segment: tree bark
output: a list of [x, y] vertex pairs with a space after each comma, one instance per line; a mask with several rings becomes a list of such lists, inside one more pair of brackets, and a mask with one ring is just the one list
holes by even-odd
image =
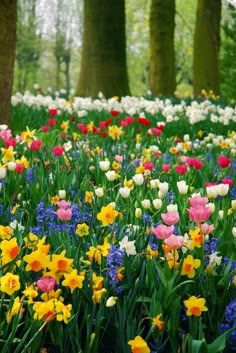
[[175, 19], [175, 0], [152, 0], [150, 12], [150, 87], [153, 95], [158, 96], [169, 96], [174, 94], [176, 87], [175, 62], [174, 41]]
[[0, 0], [0, 119], [1, 123], [7, 124], [11, 128], [11, 102], [13, 79], [13, 72], [15, 55], [16, 35], [17, 4], [17, 0]]
[[128, 82], [128, 78], [126, 56], [125, 14], [125, 0], [84, 0], [84, 25], [82, 55], [79, 79], [76, 95], [81, 96], [89, 96], [93, 98], [97, 97], [99, 92], [103, 93], [105, 97], [120, 96], [130, 95]]
[[219, 57], [220, 41], [220, 32], [221, 10], [221, 0], [198, 0], [197, 13], [194, 37], [193, 76], [194, 94], [199, 95], [204, 88], [208, 93], [211, 89], [216, 94], [220, 93]]

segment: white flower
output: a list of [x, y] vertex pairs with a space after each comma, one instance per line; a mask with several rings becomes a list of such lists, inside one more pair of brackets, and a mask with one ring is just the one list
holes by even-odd
[[160, 183], [159, 179], [153, 179], [151, 180], [150, 181], [150, 188], [153, 189], [158, 188], [159, 187], [159, 183]]
[[178, 205], [176, 204], [171, 204], [167, 205], [167, 210], [168, 212], [177, 213], [178, 211]]
[[124, 198], [128, 198], [130, 195], [130, 188], [126, 187], [123, 187], [119, 189], [119, 191], [120, 195]]
[[108, 181], [114, 181], [116, 177], [116, 172], [113, 170], [109, 170], [111, 171], [107, 171], [105, 174]]
[[214, 265], [219, 265], [221, 264], [222, 256], [217, 256], [218, 252], [213, 252], [213, 253], [209, 255], [209, 260], [210, 258], [209, 264]]
[[107, 161], [99, 161], [99, 166], [102, 171], [108, 171], [110, 167], [110, 161], [106, 160]]
[[4, 179], [6, 176], [6, 168], [2, 167], [0, 167], [0, 179]]
[[210, 203], [206, 204], [206, 208], [207, 207], [210, 209], [211, 213], [211, 214], [215, 212], [215, 204], [213, 203]]
[[106, 302], [106, 307], [111, 307], [115, 305], [118, 299], [118, 297], [116, 297], [112, 296], [108, 298]]
[[155, 199], [152, 201], [154, 208], [158, 210], [159, 209], [162, 207], [162, 200], [160, 199]]
[[231, 200], [231, 206], [233, 210], [236, 210], [236, 200]]
[[137, 218], [141, 218], [142, 216], [142, 212], [141, 208], [136, 208], [135, 211], [135, 217]]
[[187, 194], [188, 190], [188, 186], [184, 180], [177, 182], [177, 186], [179, 193], [185, 195], [183, 194]]
[[96, 188], [95, 191], [96, 196], [100, 198], [104, 196], [104, 190], [101, 186], [100, 188]]
[[18, 229], [20, 232], [21, 230], [24, 231], [25, 227], [21, 225], [22, 224], [17, 222], [19, 221], [15, 220], [10, 223], [10, 227], [14, 230]]
[[13, 171], [14, 171], [16, 167], [16, 163], [14, 162], [8, 162], [7, 165], [8, 170]]
[[216, 198], [218, 195], [217, 185], [213, 185], [213, 186], [206, 187], [207, 197], [210, 198]]
[[229, 185], [227, 184], [218, 184], [217, 187], [217, 192], [219, 196], [226, 196], [228, 193], [229, 189]]
[[218, 215], [220, 219], [223, 219], [224, 213], [224, 211], [223, 210], [219, 210]]
[[59, 190], [58, 193], [59, 198], [61, 199], [65, 199], [66, 195], [66, 191], [64, 190]]
[[236, 237], [236, 227], [233, 227], [232, 229], [232, 233], [235, 239]]
[[71, 141], [69, 141], [63, 144], [63, 149], [64, 147], [65, 152], [68, 152], [70, 149], [71, 151], [72, 145]]
[[134, 183], [137, 185], [142, 185], [144, 182], [144, 178], [143, 174], [135, 174], [132, 179], [133, 179]]
[[159, 186], [159, 190], [160, 190], [162, 194], [166, 194], [168, 192], [169, 184], [166, 182], [161, 183], [160, 181]]
[[128, 241], [128, 236], [126, 236], [122, 239], [123, 240], [119, 242], [120, 246], [120, 250], [125, 249], [126, 253], [128, 256], [131, 255], [135, 255], [137, 254], [136, 249], [134, 243], [135, 243], [135, 239], [134, 241]]
[[144, 207], [142, 208], [149, 209], [151, 207], [151, 203], [149, 199], [145, 199], [141, 201], [142, 206]]

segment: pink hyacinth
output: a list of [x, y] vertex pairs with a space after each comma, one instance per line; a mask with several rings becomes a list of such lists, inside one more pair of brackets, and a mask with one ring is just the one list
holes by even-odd
[[45, 276], [46, 277], [41, 277], [36, 283], [39, 289], [43, 292], [48, 292], [54, 289], [54, 288], [56, 284], [56, 282], [54, 278], [49, 277]]
[[180, 218], [179, 217], [179, 213], [177, 212], [168, 212], [165, 214], [161, 214], [161, 216], [162, 220], [166, 223], [165, 224], [169, 225], [173, 225], [177, 223], [178, 222]]
[[173, 234], [170, 237], [164, 240], [164, 243], [170, 247], [172, 249], [178, 249], [183, 246], [184, 241], [184, 237], [182, 236], [177, 236]]
[[155, 238], [162, 239], [166, 239], [170, 237], [173, 234], [174, 230], [174, 225], [168, 226], [161, 224], [156, 227], [151, 227], [150, 229], [152, 233], [157, 237]]
[[197, 206], [192, 207], [188, 210], [190, 219], [194, 222], [199, 223], [201, 223], [207, 221], [211, 214], [211, 212], [209, 208], [208, 207], [204, 207], [200, 205], [195, 205]]
[[58, 217], [61, 221], [66, 221], [71, 219], [72, 215], [72, 208], [64, 209], [65, 208], [60, 208], [55, 212], [54, 212]]
[[192, 208], [193, 207], [194, 207], [199, 205], [204, 207], [208, 203], [208, 199], [207, 197], [195, 196], [196, 197], [189, 198], [189, 202]]

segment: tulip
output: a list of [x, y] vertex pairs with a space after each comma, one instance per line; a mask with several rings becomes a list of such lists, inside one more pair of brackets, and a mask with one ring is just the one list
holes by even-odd
[[141, 203], [143, 207], [143, 208], [148, 209], [151, 207], [151, 203], [149, 199], [144, 199]]
[[197, 206], [192, 207], [188, 210], [190, 219], [195, 222], [199, 223], [207, 221], [211, 214], [211, 212], [209, 208], [208, 207], [204, 207], [200, 205], [195, 205]]
[[143, 174], [135, 174], [132, 179], [133, 179], [134, 183], [137, 185], [142, 185], [144, 182], [144, 178]]
[[162, 194], [166, 194], [168, 192], [169, 184], [166, 182], [161, 183], [160, 181], [159, 185], [159, 189]]
[[116, 178], [116, 172], [113, 170], [109, 171], [108, 170], [105, 174], [108, 181], [114, 181]]
[[162, 200], [160, 199], [155, 199], [152, 201], [154, 208], [158, 210], [159, 209], [162, 207]]
[[188, 190], [188, 186], [185, 181], [179, 181], [178, 183], [177, 181], [177, 186], [179, 193], [185, 195], [183, 194], [187, 194]]
[[142, 216], [142, 212], [141, 208], [136, 208], [135, 211], [135, 217], [137, 218], [141, 218]]
[[166, 223], [168, 225], [172, 225], [176, 224], [179, 220], [180, 218], [178, 212], [168, 212], [165, 214], [161, 214], [161, 217], [165, 224]]
[[65, 221], [70, 220], [72, 216], [72, 208], [64, 209], [65, 208], [60, 208], [55, 212], [54, 212], [58, 217], [60, 220]]
[[106, 160], [107, 161], [99, 161], [99, 166], [102, 171], [108, 171], [110, 167], [110, 161]]
[[172, 235], [174, 231], [174, 226], [172, 225], [168, 227], [168, 226], [160, 224], [155, 228], [156, 227], [151, 227], [150, 229], [152, 233], [157, 237], [155, 238], [162, 239], [166, 239]]
[[119, 191], [120, 195], [124, 198], [128, 198], [130, 195], [130, 188], [126, 187], [123, 187], [119, 189]]
[[173, 234], [171, 236], [164, 240], [164, 243], [170, 247], [172, 249], [178, 249], [183, 246], [184, 241], [184, 237], [182, 236], [177, 236]]
[[56, 282], [54, 278], [48, 277], [41, 277], [36, 283], [39, 289], [43, 292], [48, 292], [54, 289], [54, 288], [56, 284]]
[[104, 191], [102, 187], [98, 188], [96, 188], [95, 191], [96, 196], [100, 198], [104, 196]]

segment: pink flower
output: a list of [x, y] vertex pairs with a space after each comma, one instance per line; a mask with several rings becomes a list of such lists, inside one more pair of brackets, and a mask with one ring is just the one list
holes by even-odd
[[30, 149], [33, 151], [39, 150], [41, 148], [42, 142], [41, 140], [33, 140], [31, 144]]
[[202, 223], [200, 227], [201, 227], [201, 233], [205, 235], [208, 234], [212, 233], [212, 232], [214, 229], [214, 224], [210, 224], [210, 225], [206, 223]]
[[48, 125], [52, 127], [55, 125], [57, 120], [54, 118], [52, 119], [48, 119]]
[[14, 139], [8, 139], [10, 140], [6, 140], [4, 141], [6, 148], [7, 148], [11, 146], [14, 148], [16, 145], [16, 140]]
[[196, 169], [201, 169], [203, 165], [203, 162], [202, 162], [195, 158], [187, 158], [186, 161], [188, 165], [195, 168]]
[[171, 236], [164, 240], [164, 243], [170, 247], [172, 249], [177, 249], [183, 246], [184, 241], [184, 237], [182, 236], [175, 236], [173, 233]]
[[125, 119], [125, 120], [127, 123], [128, 124], [132, 124], [134, 121], [134, 117], [130, 116], [126, 116]]
[[56, 284], [56, 282], [54, 278], [48, 277], [41, 277], [36, 283], [39, 289], [43, 292], [48, 292], [54, 289], [54, 288]]
[[54, 212], [58, 217], [61, 221], [66, 221], [71, 219], [72, 215], [72, 208], [64, 209], [65, 208], [60, 208], [55, 212]]
[[0, 139], [5, 140], [3, 141], [11, 139], [12, 135], [12, 131], [9, 129], [4, 129], [6, 130], [1, 130], [0, 133]]
[[120, 126], [125, 127], [129, 124], [127, 122], [123, 120], [119, 120], [118, 123]]
[[57, 206], [60, 208], [66, 209], [70, 207], [71, 206], [71, 202], [63, 200], [57, 202]]
[[219, 156], [218, 159], [218, 164], [221, 168], [225, 168], [228, 167], [231, 162], [231, 159], [225, 156]]
[[204, 207], [200, 205], [195, 205], [197, 206], [192, 207], [188, 210], [190, 219], [195, 222], [198, 223], [207, 221], [211, 214], [211, 212], [209, 208], [208, 207]]
[[118, 162], [122, 162], [123, 160], [123, 156], [121, 155], [115, 155], [114, 159]]
[[220, 181], [224, 184], [228, 184], [230, 188], [232, 185], [232, 179], [225, 178]]
[[153, 169], [153, 163], [151, 162], [145, 162], [143, 165], [145, 169], [145, 170], [149, 170], [152, 171]]
[[171, 166], [170, 164], [162, 164], [161, 169], [162, 167], [162, 171], [167, 172], [170, 170]]
[[191, 207], [194, 207], [199, 205], [204, 207], [208, 203], [208, 199], [207, 197], [195, 196], [191, 198], [189, 198], [189, 200]]
[[176, 165], [175, 168], [177, 172], [177, 173], [182, 175], [186, 173], [187, 171], [187, 166], [185, 165]]
[[179, 213], [177, 212], [168, 212], [165, 214], [161, 214], [161, 217], [164, 222], [168, 225], [172, 225], [176, 224], [179, 220], [180, 219], [179, 217]]
[[174, 231], [174, 226], [172, 225], [169, 227], [165, 225], [161, 224], [156, 227], [151, 227], [150, 229], [152, 233], [157, 237], [155, 238], [162, 239], [166, 239], [172, 235]]
[[53, 154], [56, 156], [61, 156], [63, 154], [64, 148], [61, 146], [57, 146], [53, 147]]
[[186, 156], [181, 156], [180, 155], [179, 160], [181, 163], [185, 163], [187, 158]]
[[52, 116], [56, 116], [57, 114], [57, 109], [49, 109], [49, 114]]
[[153, 134], [157, 136], [160, 136], [162, 132], [161, 129], [157, 128], [154, 128], [154, 127], [150, 129], [152, 133]]

